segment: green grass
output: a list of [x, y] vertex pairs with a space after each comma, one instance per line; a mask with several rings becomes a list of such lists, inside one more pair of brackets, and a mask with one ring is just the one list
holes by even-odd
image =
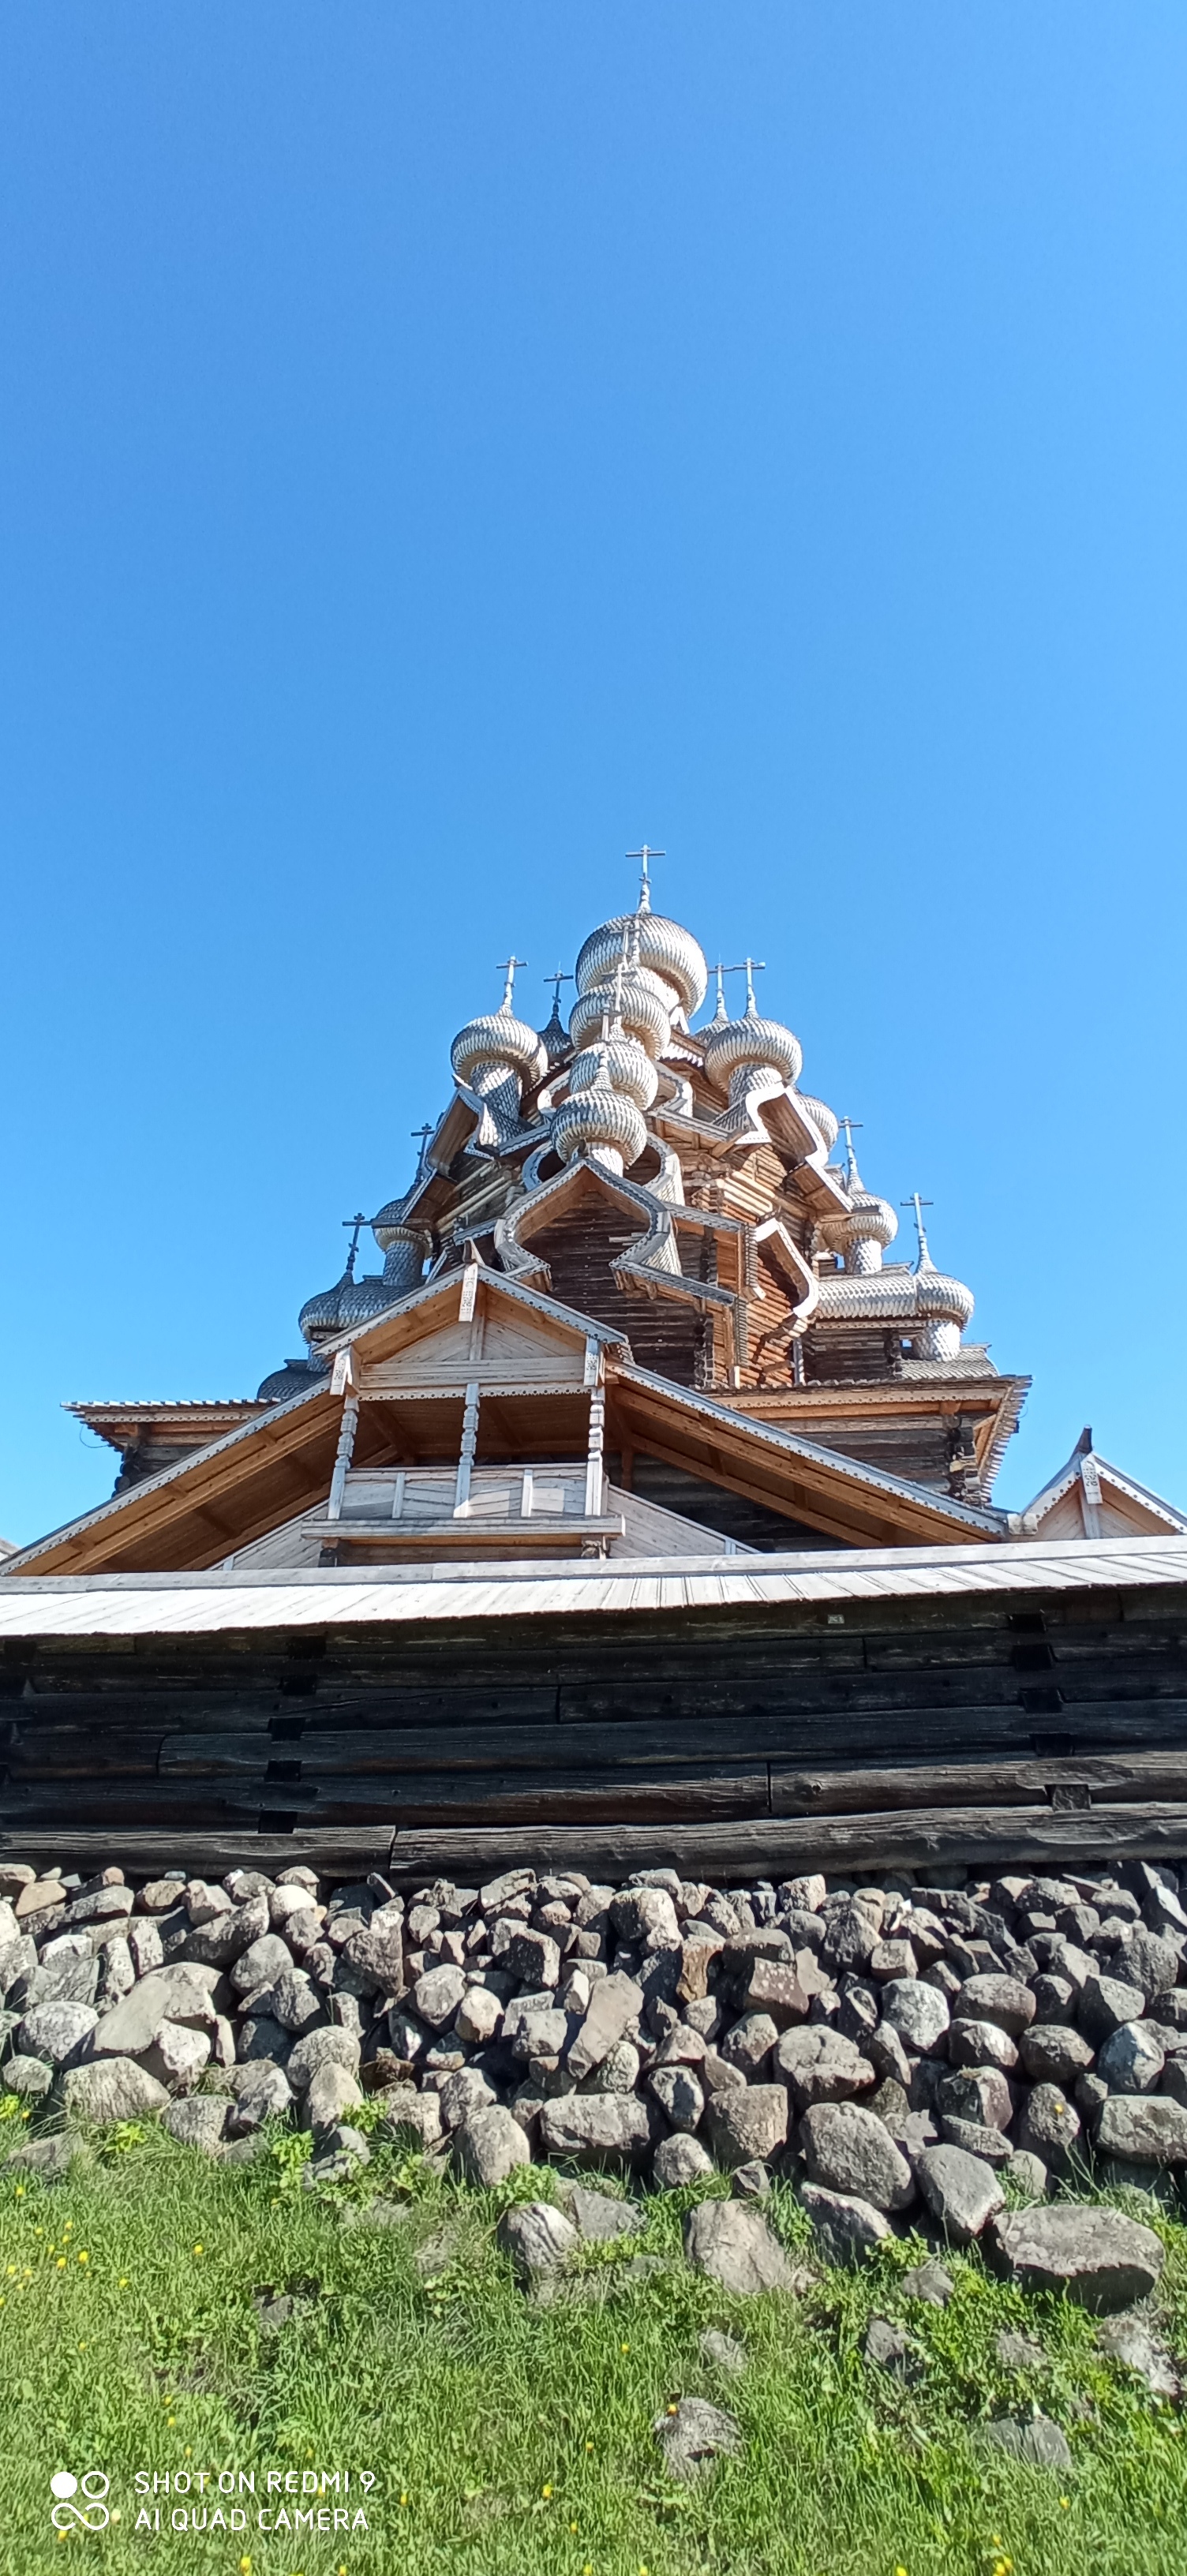
[[[615, 2292], [607, 2248], [589, 2248], [590, 2300], [535, 2307], [514, 2284], [492, 2240], [510, 2190], [480, 2196], [379, 2148], [361, 2181], [320, 2201], [299, 2188], [300, 2141], [279, 2134], [256, 2166], [220, 2169], [152, 2129], [109, 2132], [56, 2188], [0, 2173], [1, 2570], [22, 2576], [80, 2563], [104, 2570], [236, 2571], [250, 2558], [252, 2576], [607, 2576], [896, 2576], [1180, 2576], [1187, 2553], [1187, 2443], [1177, 2413], [1120, 2376], [1095, 2352], [1093, 2320], [1055, 2300], [1026, 2300], [991, 2280], [976, 2254], [949, 2258], [958, 2293], [944, 2312], [904, 2302], [895, 2284], [922, 2246], [895, 2243], [859, 2274], [828, 2273], [807, 2297], [734, 2302], [674, 2263], [635, 2289]], [[684, 2393], [711, 2395], [739, 2418], [745, 2449], [684, 2490], [665, 2477], [650, 2426], [664, 2405]], [[136, 2530], [135, 2474], [255, 2472], [244, 2531], [170, 2532], [168, 2515], [197, 2501], [158, 2492], [162, 2531]], [[268, 2471], [352, 2471], [352, 2490], [324, 2503], [367, 2513], [367, 2532], [260, 2531]], [[1036, 2400], [1067, 2430], [1075, 2467], [1065, 2478], [985, 2457], [972, 2437], [979, 2418]], [[105, 2470], [119, 2523], [58, 2542], [49, 2522], [53, 2471]], [[864, 2366], [859, 2347], [872, 2312], [907, 2321], [927, 2359], [923, 2384], [908, 2389]], [[1187, 2229], [1157, 2216], [1169, 2252], [1161, 2311], [1173, 2345], [1187, 2341]], [[995, 2362], [994, 2336], [1006, 2324], [1039, 2335], [1050, 2365], [1019, 2380]], [[709, 2324], [729, 2327], [752, 2356], [744, 2376], [723, 2382], [700, 2358], [697, 2336]], [[628, 2247], [676, 2256], [686, 2193], [653, 2200], [646, 2234]], [[252, 2292], [317, 2283], [283, 2328], [265, 2332]], [[407, 2217], [387, 2228], [345, 2221], [377, 2191], [406, 2205]], [[808, 2246], [792, 2197], [776, 2194], [772, 2221], [790, 2245]], [[518, 2197], [552, 2188], [539, 2169], [518, 2179]]]

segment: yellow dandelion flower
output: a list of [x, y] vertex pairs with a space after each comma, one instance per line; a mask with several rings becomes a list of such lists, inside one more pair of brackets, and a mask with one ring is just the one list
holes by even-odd
[[127, 2276], [120, 2276], [118, 2283], [118, 2287], [122, 2289], [128, 2286], [128, 2280]]
[[56, 2260], [55, 2269], [62, 2269], [66, 2268], [66, 2258], [60, 2255]]
[[177, 2418], [171, 2415], [167, 2419], [167, 2424], [168, 2428], [175, 2428]]
[[89, 2261], [89, 2253], [86, 2249], [79, 2251], [76, 2259], [81, 2264], [87, 2264]]
[[1061, 2496], [1058, 2500], [1060, 2508], [1065, 2510], [1070, 2508], [1070, 2499], [1066, 2496]]
[[399, 2504], [401, 2508], [407, 2507], [409, 2500], [408, 2491], [401, 2491], [399, 2498]]
[[585, 2445], [585, 2450], [587, 2454], [591, 2454], [594, 2450], [594, 2445], [592, 2441], [587, 2441]]
[[628, 2341], [623, 2341], [620, 2345], [620, 2352], [624, 2355], [629, 2353], [630, 2349], [630, 2345]]
[[546, 2483], [541, 2490], [542, 2497], [545, 2499], [550, 2499], [553, 2493], [553, 2489], [551, 2483]]
[[576, 2535], [578, 2529], [578, 2525], [575, 2521], [570, 2523], [569, 2528], [570, 2535]]
[[201, 2256], [204, 2251], [204, 2245], [200, 2242], [194, 2244], [192, 2251], [195, 2256]]
[[26, 2187], [22, 2184], [18, 2184], [15, 2189], [15, 2196], [20, 2197], [25, 2196]]
[[250, 2556], [244, 2554], [239, 2561], [239, 2576], [251, 2576], [252, 2562]]

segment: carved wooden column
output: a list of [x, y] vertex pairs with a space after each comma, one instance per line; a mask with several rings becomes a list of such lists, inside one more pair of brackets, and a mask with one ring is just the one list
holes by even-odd
[[462, 1512], [470, 1497], [472, 1474], [476, 1452], [480, 1396], [479, 1381], [473, 1380], [466, 1383], [461, 1444], [455, 1494], [455, 1515]]

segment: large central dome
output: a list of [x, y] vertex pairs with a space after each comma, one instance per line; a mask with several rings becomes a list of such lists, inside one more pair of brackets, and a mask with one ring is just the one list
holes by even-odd
[[626, 955], [654, 973], [673, 994], [673, 1005], [689, 1017], [703, 1002], [707, 987], [707, 968], [703, 953], [692, 933], [668, 918], [643, 909], [635, 914], [615, 917], [594, 930], [584, 942], [576, 963], [576, 983], [579, 996], [607, 982]]

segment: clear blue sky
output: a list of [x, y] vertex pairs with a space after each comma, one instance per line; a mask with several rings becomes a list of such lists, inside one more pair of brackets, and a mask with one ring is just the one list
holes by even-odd
[[531, 961], [519, 997], [546, 1014], [545, 971], [633, 890], [623, 853], [645, 837], [668, 851], [657, 894], [707, 945], [768, 959], [762, 999], [802, 1036], [806, 1085], [860, 1119], [868, 1184], [934, 1200], [933, 1252], [970, 1282], [997, 1363], [1036, 1378], [998, 1497], [1025, 1501], [1090, 1421], [1107, 1454], [1183, 1502], [1183, 982], [1187, 19], [1180, 0], [996, 0], [629, 0], [404, 1], [10, 0], [0, 19], [0, 798], [6, 869], [3, 1532], [24, 1539], [104, 1496], [115, 1464], [58, 1411], [61, 1398], [246, 1393], [298, 1343], [295, 1309], [341, 1267], [341, 1218], [407, 1183], [413, 1128], [447, 1101], [450, 1035], [497, 994], [509, 946]]

